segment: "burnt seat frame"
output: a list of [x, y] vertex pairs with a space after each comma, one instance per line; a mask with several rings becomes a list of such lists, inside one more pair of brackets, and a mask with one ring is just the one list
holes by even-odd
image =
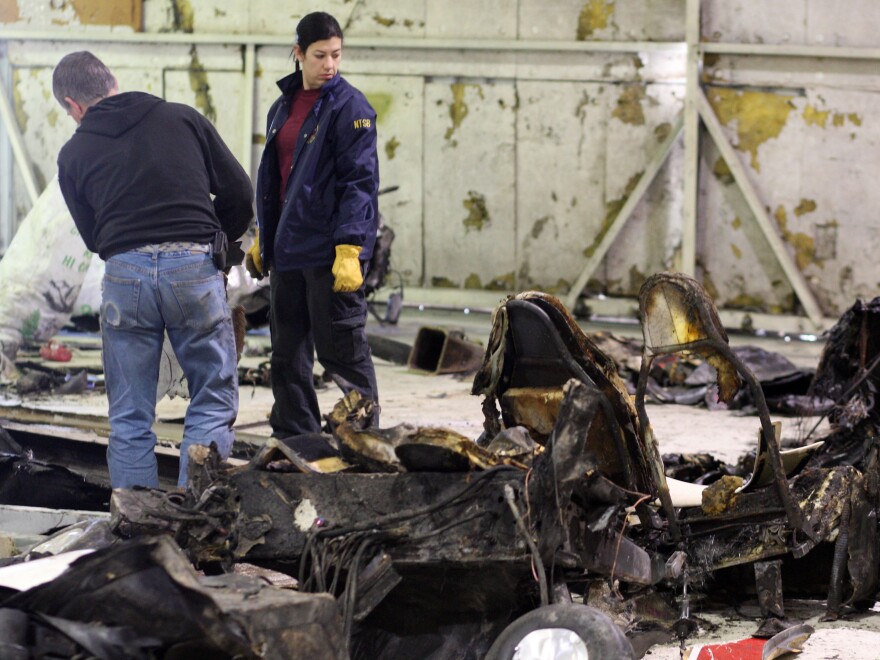
[[[541, 299], [511, 299], [506, 304], [511, 342], [507, 346], [514, 354], [513, 367], [506, 380], [504, 390], [513, 387], [562, 387], [569, 379], [574, 378], [597, 391], [606, 422], [611, 430], [615, 441], [614, 447], [629, 487], [636, 486], [632, 460], [624, 443], [624, 433], [608, 399], [594, 380], [577, 361], [562, 337], [562, 328], [567, 328], [567, 323], [552, 305], [541, 305]], [[558, 317], [554, 323], [551, 313]], [[506, 365], [511, 362], [505, 359]]]
[[[787, 521], [793, 531], [792, 552], [795, 557], [804, 556], [815, 544], [817, 534], [792, 496], [785, 472], [780, 449], [772, 423], [768, 406], [759, 382], [752, 371], [743, 363], [730, 347], [718, 320], [710, 299], [703, 292], [698, 282], [683, 275], [662, 273], [647, 279], [639, 293], [640, 309], [643, 332], [647, 327], [647, 301], [652, 288], [665, 284], [678, 288], [692, 304], [688, 310], [705, 336], [696, 340], [668, 346], [650, 346], [649, 336], [645, 335], [641, 366], [636, 389], [635, 405], [643, 431], [648, 432], [650, 428], [645, 405], [645, 396], [650, 368], [653, 361], [657, 356], [688, 352], [700, 353], [703, 348], [716, 352], [731, 364], [749, 388], [756, 406], [761, 425], [761, 435], [768, 452], [777, 492], [786, 514]], [[670, 517], [671, 529], [677, 529], [677, 523], [671, 501], [665, 502], [661, 499], [662, 506]], [[799, 543], [796, 532], [801, 532], [809, 539]]]

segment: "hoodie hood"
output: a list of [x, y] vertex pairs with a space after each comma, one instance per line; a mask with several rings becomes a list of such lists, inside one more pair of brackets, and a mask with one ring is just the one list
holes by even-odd
[[107, 97], [88, 109], [77, 131], [91, 133], [111, 137], [118, 137], [140, 122], [158, 105], [165, 102], [163, 99], [143, 92], [126, 92]]

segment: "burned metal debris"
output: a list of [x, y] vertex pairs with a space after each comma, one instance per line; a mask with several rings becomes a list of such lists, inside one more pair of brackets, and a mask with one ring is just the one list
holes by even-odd
[[[155, 538], [173, 538], [191, 563], [207, 568], [245, 562], [295, 575], [303, 602], [302, 634], [332, 657], [510, 658], [513, 650], [560, 628], [572, 631], [593, 657], [640, 657], [653, 643], [678, 637], [683, 643], [698, 624], [689, 604], [717, 584], [758, 594], [762, 620], [756, 635], [772, 639], [772, 648], [795, 648], [811, 631], [786, 617], [785, 597], [805, 587], [827, 599], [827, 618], [843, 616], [875, 597], [880, 579], [877, 516], [880, 493], [876, 420], [871, 392], [875, 354], [860, 332], [840, 331], [838, 337], [863, 351], [830, 346], [824, 394], [846, 407], [845, 395], [863, 386], [862, 416], [835, 415], [832, 435], [798, 448], [782, 449], [759, 378], [729, 346], [712, 303], [695, 281], [676, 274], [649, 277], [640, 297], [645, 338], [634, 400], [615, 363], [552, 296], [530, 291], [507, 299], [495, 310], [490, 338], [472, 386], [482, 400], [484, 433], [476, 440], [446, 429], [403, 424], [390, 428], [373, 428], [374, 404], [349, 392], [328, 416], [326, 433], [269, 440], [246, 465], [227, 466], [211, 448], [193, 447], [190, 456], [190, 484], [185, 494], [145, 490], [114, 492], [111, 526], [139, 558], [174, 555]], [[746, 386], [757, 410], [755, 458], [748, 466], [726, 466], [708, 456], [680, 457], [666, 469], [645, 406], [652, 364], [670, 355], [695, 355], [713, 365], [718, 391], [730, 401]], [[125, 635], [141, 644], [218, 644], [231, 616], [190, 579], [171, 578], [208, 609], [204, 620], [192, 624], [198, 639], [171, 640], [149, 625], [139, 628], [125, 618], [100, 619], [110, 641]], [[225, 647], [246, 655], [259, 637], [253, 621], [239, 625]], [[38, 592], [3, 604], [48, 602]], [[71, 612], [46, 611], [41, 615], [62, 618]], [[841, 387], [834, 382], [841, 372], [848, 381]]]
[[0, 610], [0, 627], [7, 632], [0, 643], [2, 657], [97, 657], [112, 660], [165, 657], [274, 658], [309, 657], [332, 660], [342, 657], [341, 627], [335, 602], [328, 594], [305, 594], [275, 588], [256, 578], [236, 574], [214, 577], [199, 577], [175, 543], [167, 536], [147, 537], [112, 545], [79, 558], [59, 577], [6, 598]]
[[[642, 298], [646, 332], [641, 373], [648, 374], [653, 357], [684, 351], [696, 352], [713, 362], [724, 397], [733, 398], [744, 380], [750, 387], [760, 413], [756, 459], [749, 474], [720, 474], [708, 485], [684, 484], [666, 475], [644, 406], [645, 380], [640, 378], [635, 406], [615, 366], [552, 296], [529, 292], [507, 300], [494, 312], [492, 333], [472, 390], [483, 397], [484, 432], [477, 444], [448, 431], [404, 425], [390, 429], [369, 428], [370, 404], [347, 397], [329, 417], [330, 432], [319, 437], [320, 455], [307, 457], [309, 442], [295, 438], [276, 443], [244, 468], [225, 469], [214, 455], [195, 456], [191, 496], [183, 506], [195, 516], [186, 523], [171, 522], [175, 535], [194, 562], [251, 562], [286, 567], [299, 575], [302, 589], [333, 592], [339, 602], [352, 657], [367, 657], [384, 648], [429, 657], [453, 641], [466, 657], [481, 657], [517, 618], [552, 607], [575, 608], [573, 600], [611, 613], [642, 651], [650, 634], [687, 635], [692, 629], [688, 613], [674, 603], [680, 595], [709, 587], [715, 575], [734, 567], [753, 566], [765, 614], [764, 632], [786, 628], [778, 560], [827, 562], [818, 548], [831, 547], [835, 568], [827, 584], [829, 616], [836, 616], [877, 590], [877, 535], [876, 504], [859, 465], [812, 465], [821, 442], [794, 454], [782, 451], [756, 378], [728, 346], [710, 301], [691, 279], [660, 275], [648, 281]], [[670, 606], [663, 622], [635, 614], [635, 603], [649, 587]], [[136, 528], [145, 508], [119, 502], [119, 517]]]

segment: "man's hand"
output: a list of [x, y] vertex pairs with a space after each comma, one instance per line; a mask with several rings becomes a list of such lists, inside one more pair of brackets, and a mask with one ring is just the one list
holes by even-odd
[[260, 248], [259, 229], [257, 229], [254, 242], [246, 254], [245, 261], [245, 266], [248, 273], [257, 280], [261, 280], [264, 276], [263, 265]]
[[336, 255], [332, 270], [335, 280], [333, 288], [333, 292], [355, 292], [363, 283], [363, 276], [359, 259], [359, 255], [362, 250], [362, 246], [344, 245], [336, 245]]

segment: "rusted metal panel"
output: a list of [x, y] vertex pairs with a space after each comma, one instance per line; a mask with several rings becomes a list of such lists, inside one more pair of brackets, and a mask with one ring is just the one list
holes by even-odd
[[877, 35], [875, 27], [880, 19], [880, 7], [870, 0], [860, 0], [848, 3], [843, 7], [818, 0], [781, 0], [770, 5], [753, 3], [746, 0], [735, 0], [731, 2], [720, 0], [701, 0], [702, 36], [709, 41], [781, 45], [808, 45], [830, 47], [877, 47]]
[[517, 140], [517, 214], [516, 233], [518, 262], [517, 287], [521, 289], [538, 288], [558, 295], [566, 293], [581, 270], [584, 254], [601, 230], [605, 211], [602, 196], [593, 193], [605, 185], [606, 132], [603, 126], [607, 118], [607, 100], [611, 87], [593, 83], [555, 83], [520, 81], [517, 86], [519, 101], [516, 130]]
[[655, 2], [649, 0], [594, 2], [585, 2], [581, 0], [564, 0], [553, 4], [553, 11], [547, 11], [547, 5], [539, 0], [519, 0], [520, 39], [561, 39], [591, 41], [629, 40], [634, 41], [671, 41], [684, 39], [684, 4], [674, 0]]
[[[786, 89], [746, 90], [711, 86], [706, 94], [725, 131], [754, 180], [780, 237], [798, 269], [805, 275], [826, 316], [839, 314], [854, 296], [872, 296], [876, 278], [871, 257], [880, 237], [875, 231], [843, 232], [839, 227], [859, 224], [862, 213], [854, 198], [869, 205], [880, 203], [880, 194], [867, 181], [872, 166], [866, 145], [880, 142], [878, 130], [862, 120], [869, 114], [867, 107], [875, 103], [876, 92], [817, 87], [815, 77], [804, 91], [795, 95]], [[720, 306], [782, 312], [793, 311], [794, 299], [740, 195], [727, 165], [711, 146], [703, 165], [701, 192], [709, 224], [699, 246], [705, 257], [705, 280]], [[736, 77], [737, 84], [754, 84], [741, 74]], [[789, 75], [787, 83], [778, 77], [774, 84], [792, 84]], [[866, 84], [862, 75], [858, 85]]]
[[[605, 97], [607, 117], [602, 223], [600, 230], [589, 245], [596, 245], [602, 234], [624, 205], [645, 171], [646, 165], [657, 152], [673, 127], [684, 104], [684, 86], [675, 84], [635, 84], [629, 85], [614, 85]], [[681, 246], [684, 196], [680, 183], [683, 172], [683, 142], [679, 142], [670, 155], [617, 237], [605, 257], [605, 266], [594, 274], [603, 291], [612, 295], [635, 296], [647, 274], [673, 269]]]
[[805, 44], [807, 29], [807, 8], [808, 0], [780, 0], [771, 4], [757, 4], [742, 0], [736, 0], [729, 2], [722, 0], [701, 0], [701, 34], [706, 40], [735, 43], [786, 44]]
[[425, 8], [425, 36], [429, 38], [513, 39], [517, 38], [519, 0], [488, 0], [478, 3], [453, 3], [446, 0], [424, 0]]
[[515, 117], [516, 97], [514, 84], [506, 82], [444, 80], [436, 79], [425, 86], [425, 132], [424, 175], [426, 180], [424, 219], [424, 278], [427, 285], [448, 288], [486, 288], [507, 291], [514, 289], [517, 262], [515, 239], [516, 215], [514, 199], [515, 179]]
[[422, 266], [422, 249], [424, 234], [423, 199], [425, 182], [422, 157], [424, 146], [424, 134], [422, 126], [424, 114], [424, 78], [415, 76], [347, 74], [346, 66], [355, 60], [355, 55], [344, 55], [341, 73], [364, 94], [377, 112], [378, 153], [381, 187], [396, 185], [400, 189], [379, 198], [379, 206], [385, 222], [395, 233], [392, 262], [392, 268], [401, 274], [407, 284], [421, 284]]

